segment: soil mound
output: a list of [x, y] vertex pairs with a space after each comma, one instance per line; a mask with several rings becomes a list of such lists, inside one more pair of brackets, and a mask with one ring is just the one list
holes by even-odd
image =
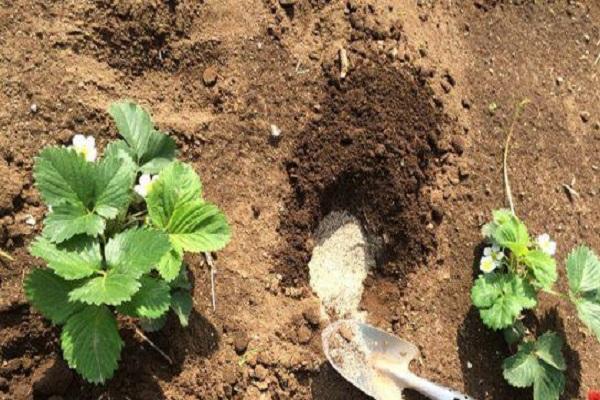
[[433, 92], [412, 68], [399, 69], [359, 59], [356, 67], [345, 80], [331, 79], [327, 89], [326, 103], [321, 118], [310, 123], [301, 135], [293, 157], [287, 164], [289, 179], [295, 192], [287, 201], [287, 209], [282, 216], [280, 229], [287, 239], [288, 246], [283, 252], [282, 271], [292, 285], [306, 279], [308, 263], [314, 242], [313, 235], [321, 219], [332, 211], [346, 211], [358, 218], [372, 241], [380, 243], [377, 259], [380, 272], [387, 274], [405, 273], [423, 261], [435, 246], [434, 223], [427, 187], [435, 175], [434, 161], [442, 153], [437, 144], [442, 133], [443, 114], [433, 101]]

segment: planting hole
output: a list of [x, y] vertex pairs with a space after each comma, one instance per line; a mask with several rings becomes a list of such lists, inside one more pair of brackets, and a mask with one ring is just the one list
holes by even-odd
[[[434, 219], [430, 196], [443, 152], [438, 148], [444, 122], [442, 111], [434, 103], [431, 90], [412, 68], [390, 68], [358, 59], [356, 69], [344, 82], [333, 79], [327, 87], [322, 113], [299, 134], [295, 150], [286, 165], [293, 194], [287, 199], [279, 230], [285, 238], [286, 246], [278, 258], [281, 262], [279, 271], [288, 285], [304, 285], [308, 281], [325, 304], [342, 314], [356, 312], [356, 301], [360, 301], [364, 276], [370, 267], [374, 275], [401, 278], [418, 266], [424, 265], [436, 246], [435, 227], [441, 219]], [[341, 281], [352, 294], [336, 287]], [[373, 246], [367, 252], [367, 236]], [[326, 275], [331, 282], [320, 282]]]

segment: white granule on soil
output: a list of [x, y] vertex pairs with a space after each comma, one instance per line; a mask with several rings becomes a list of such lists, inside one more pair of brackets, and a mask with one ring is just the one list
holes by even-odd
[[371, 380], [370, 372], [373, 370], [367, 366], [367, 360], [370, 354], [369, 350], [361, 333], [356, 329], [354, 325], [346, 324], [342, 324], [337, 331], [333, 332], [329, 340], [329, 355], [337, 366], [343, 373], [346, 379], [352, 382], [362, 382], [367, 392], [372, 393], [373, 390], [370, 384]]
[[371, 253], [367, 239], [358, 220], [346, 212], [332, 212], [323, 219], [316, 233], [317, 243], [313, 250], [312, 257], [309, 263], [310, 285], [321, 301], [325, 312], [332, 318], [348, 318], [363, 319], [358, 310], [363, 290], [363, 282], [367, 275], [369, 269], [375, 265], [375, 260]]

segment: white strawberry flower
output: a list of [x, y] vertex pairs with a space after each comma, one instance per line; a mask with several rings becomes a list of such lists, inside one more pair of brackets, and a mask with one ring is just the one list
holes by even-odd
[[97, 151], [94, 136], [85, 136], [81, 134], [78, 134], [73, 137], [72, 146], [71, 146], [77, 153], [81, 155], [89, 162], [94, 162], [97, 157]]
[[496, 269], [498, 267], [499, 263], [490, 256], [484, 256], [481, 258], [480, 265], [480, 269], [485, 273], [489, 273]]
[[490, 247], [488, 247], [484, 248], [483, 255], [486, 256], [490, 256], [493, 260], [499, 264], [501, 260], [502, 260], [504, 256], [504, 252], [502, 250], [497, 244], [494, 244]]
[[142, 174], [139, 179], [138, 186], [137, 184], [134, 188], [135, 192], [139, 194], [140, 196], [145, 198], [147, 196], [151, 189], [154, 182], [158, 177], [158, 175], [150, 176], [152, 175], [146, 174]]
[[551, 240], [549, 235], [547, 233], [543, 233], [545, 234], [540, 235], [536, 238], [536, 242], [541, 251], [551, 256], [555, 255], [556, 249], [556, 242]]

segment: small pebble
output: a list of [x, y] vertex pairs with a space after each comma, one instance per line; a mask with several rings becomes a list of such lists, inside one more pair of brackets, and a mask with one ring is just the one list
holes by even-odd
[[352, 330], [348, 325], [343, 324], [339, 327], [338, 332], [343, 339], [347, 340], [345, 341], [351, 342], [354, 337], [354, 334]]
[[314, 326], [318, 326], [320, 323], [320, 317], [319, 310], [315, 307], [311, 307], [313, 308], [308, 308], [303, 311], [303, 316], [306, 321], [310, 324]]
[[30, 109], [31, 113], [35, 113], [34, 114], [38, 111], [38, 107], [37, 104], [33, 103], [32, 105], [31, 103]]
[[298, 330], [297, 332], [298, 340], [300, 344], [305, 344], [309, 342], [312, 337], [312, 333], [310, 329], [305, 326], [301, 326]]
[[462, 99], [461, 103], [463, 107], [463, 108], [468, 109], [470, 109], [472, 105], [471, 106], [471, 102], [467, 99]]
[[268, 370], [263, 366], [259, 364], [259, 365], [256, 366], [255, 370], [255, 374], [256, 378], [262, 381], [263, 380], [267, 378], [268, 374]]
[[470, 361], [467, 361], [467, 367], [468, 369], [472, 369], [473, 365]]
[[31, 226], [35, 226], [36, 222], [36, 220], [33, 216], [29, 215], [25, 221], [26, 224]]
[[281, 129], [274, 124], [272, 124], [270, 125], [270, 129], [271, 137], [274, 139], [279, 139], [281, 135], [282, 132]]
[[239, 355], [243, 354], [246, 350], [249, 342], [248, 336], [243, 332], [237, 332], [234, 336], [234, 347], [237, 354]]
[[582, 111], [580, 114], [580, 117], [583, 122], [586, 123], [590, 120], [590, 113], [586, 111]]
[[288, 7], [292, 6], [296, 4], [297, 0], [279, 0], [279, 4], [284, 7]]
[[447, 81], [444, 80], [440, 83], [445, 93], [449, 93], [451, 91], [452, 87]]
[[202, 78], [205, 85], [210, 87], [216, 84], [218, 78], [217, 71], [215, 67], [210, 66], [205, 69], [202, 75]]

